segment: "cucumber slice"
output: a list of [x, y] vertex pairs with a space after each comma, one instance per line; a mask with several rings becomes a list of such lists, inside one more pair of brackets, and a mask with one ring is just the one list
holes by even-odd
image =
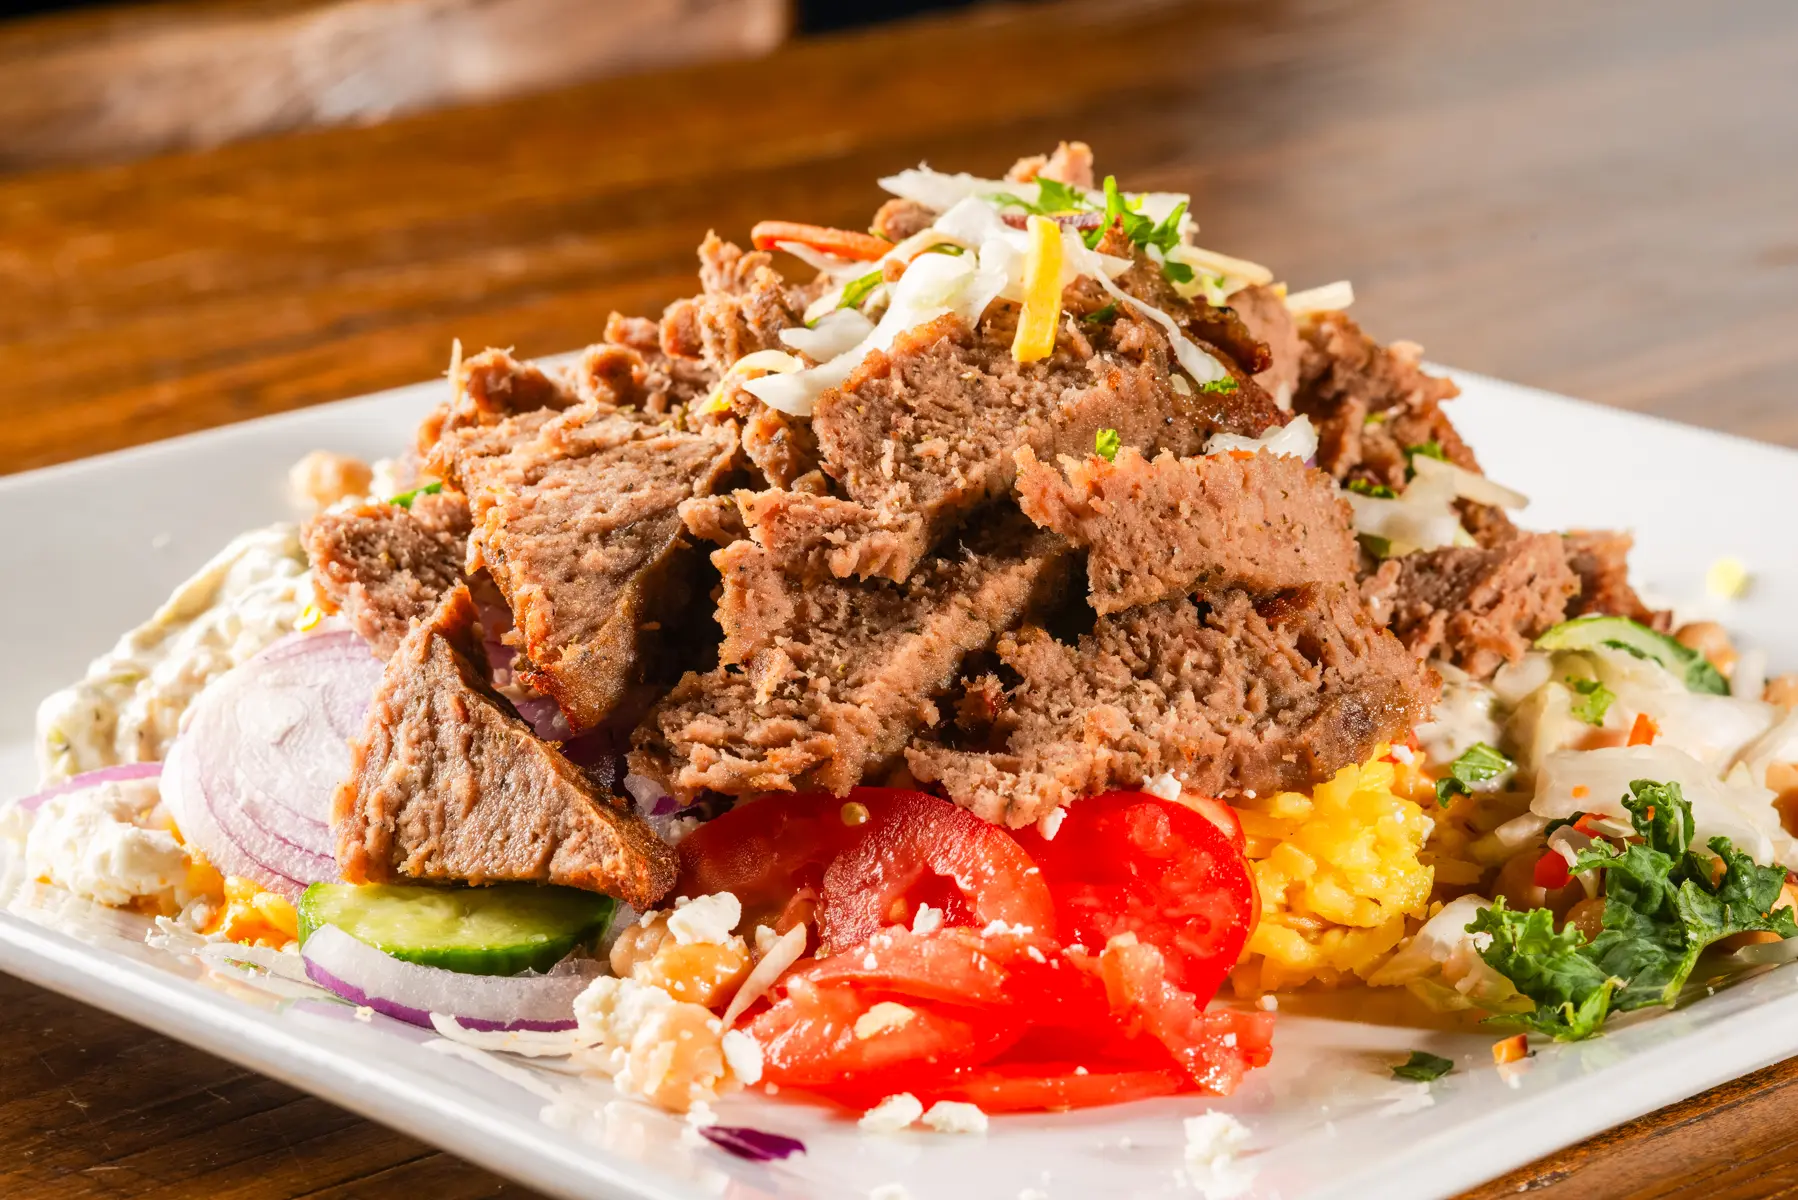
[[571, 888], [522, 884], [459, 888], [415, 885], [311, 884], [298, 906], [300, 944], [322, 925], [333, 924], [362, 941], [404, 961], [470, 974], [508, 976], [528, 970], [546, 971], [579, 945], [599, 938], [611, 920], [617, 903], [610, 897]]
[[1673, 638], [1624, 617], [1595, 615], [1576, 618], [1553, 627], [1536, 640], [1535, 648], [1552, 651], [1586, 651], [1602, 648], [1618, 649], [1657, 662], [1681, 679], [1690, 691], [1721, 695], [1731, 694], [1727, 680], [1702, 654], [1683, 645]]

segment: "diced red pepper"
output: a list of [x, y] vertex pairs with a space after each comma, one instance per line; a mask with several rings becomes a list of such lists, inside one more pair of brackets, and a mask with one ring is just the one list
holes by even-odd
[[1566, 859], [1557, 851], [1550, 849], [1544, 853], [1534, 866], [1533, 879], [1535, 885], [1551, 892], [1567, 886], [1572, 879]]
[[1628, 746], [1649, 745], [1655, 741], [1659, 733], [1658, 725], [1645, 713], [1638, 713], [1632, 726], [1627, 742]]

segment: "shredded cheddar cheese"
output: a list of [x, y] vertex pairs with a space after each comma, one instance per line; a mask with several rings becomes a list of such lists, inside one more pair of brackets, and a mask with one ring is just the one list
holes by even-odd
[[1047, 217], [1031, 215], [1027, 222], [1030, 244], [1023, 271], [1023, 302], [1012, 350], [1014, 360], [1020, 362], [1040, 361], [1052, 354], [1061, 311], [1061, 279], [1063, 251], [1060, 225]]

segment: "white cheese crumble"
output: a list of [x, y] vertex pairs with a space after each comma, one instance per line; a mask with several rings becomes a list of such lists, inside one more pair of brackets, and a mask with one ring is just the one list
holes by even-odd
[[854, 1037], [858, 1040], [864, 1040], [892, 1030], [901, 1029], [917, 1015], [910, 1007], [891, 1001], [882, 1001], [874, 1005], [856, 1019], [853, 1028]]
[[944, 914], [942, 910], [936, 909], [927, 904], [920, 904], [914, 915], [911, 930], [915, 934], [922, 935], [932, 933], [940, 929], [943, 924]]
[[1179, 800], [1181, 793], [1181, 784], [1171, 771], [1164, 773], [1146, 782], [1143, 786], [1144, 791], [1167, 801], [1174, 802]]
[[1035, 931], [1034, 927], [1021, 924], [1009, 924], [1001, 920], [995, 919], [981, 930], [983, 936], [1009, 935], [1023, 937], [1032, 935]]
[[909, 1093], [899, 1093], [887, 1097], [863, 1114], [858, 1123], [859, 1128], [872, 1133], [894, 1133], [904, 1130], [919, 1120], [924, 1111], [921, 1102]]
[[160, 799], [156, 778], [109, 782], [51, 798], [36, 813], [25, 840], [25, 866], [30, 875], [107, 906], [124, 906], [139, 897], [168, 898], [181, 905], [189, 898], [175, 895], [185, 880], [189, 858], [171, 831], [143, 826]]
[[1045, 840], [1053, 840], [1057, 834], [1065, 818], [1065, 807], [1058, 807], [1038, 819], [1037, 830]]
[[746, 1032], [739, 1030], [728, 1030], [721, 1037], [721, 1047], [725, 1063], [737, 1080], [746, 1086], [759, 1082], [764, 1068], [764, 1056], [760, 1044]]
[[1242, 1123], [1228, 1113], [1208, 1110], [1201, 1115], [1184, 1119], [1183, 1123], [1185, 1139], [1184, 1158], [1187, 1175], [1192, 1185], [1212, 1200], [1225, 1200], [1248, 1191], [1255, 1172], [1237, 1162], [1236, 1157], [1247, 1145], [1251, 1133]]
[[988, 1116], [975, 1104], [949, 1101], [939, 1101], [923, 1114], [922, 1120], [925, 1125], [938, 1133], [955, 1134], [986, 1134], [988, 1127]]
[[1269, 993], [1258, 998], [1256, 1002], [1258, 1008], [1264, 1011], [1272, 1012], [1278, 1010], [1279, 1005], [1277, 996], [1273, 994]]
[[750, 1081], [737, 1073], [739, 1067], [760, 1077], [760, 1046], [751, 1049], [734, 1041], [726, 1048], [724, 1023], [701, 1005], [675, 1000], [664, 988], [604, 975], [594, 980], [575, 1000], [574, 1007], [579, 1035], [589, 1046], [577, 1056], [583, 1065], [610, 1076], [621, 1093], [646, 1099], [666, 1109], [682, 1113], [715, 1099], [721, 1091]]
[[680, 898], [676, 900], [675, 910], [667, 917], [667, 927], [677, 943], [687, 945], [699, 943], [724, 945], [730, 942], [735, 928], [741, 919], [741, 904], [730, 892], [720, 892], [695, 899]]

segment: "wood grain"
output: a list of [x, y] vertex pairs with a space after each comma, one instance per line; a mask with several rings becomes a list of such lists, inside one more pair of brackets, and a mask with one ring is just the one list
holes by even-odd
[[[1417, 338], [1440, 360], [1646, 412], [1798, 446], [1798, 222], [1798, 7], [1781, 0], [1585, 0], [1359, 0], [990, 8], [843, 39], [791, 44], [766, 60], [618, 81], [369, 127], [293, 136], [135, 164], [0, 178], [0, 471], [21, 469], [414, 380], [442, 371], [450, 337], [540, 354], [583, 344], [612, 309], [648, 313], [693, 287], [692, 247], [709, 226], [736, 237], [767, 215], [858, 225], [877, 203], [876, 175], [926, 158], [941, 168], [998, 172], [1016, 155], [1079, 136], [1135, 185], [1191, 191], [1207, 244], [1272, 263], [1297, 287], [1352, 277], [1361, 318], [1379, 334]], [[484, 1197], [524, 1193], [294, 1092], [20, 983], [0, 985], [0, 1193], [10, 1197]], [[1473, 1194], [1738, 1199], [1798, 1192], [1798, 1153], [1782, 1135], [1798, 1118], [1798, 1067], [1787, 1063], [1611, 1132]]]
[[127, 160], [162, 151], [217, 145], [242, 138], [323, 125], [368, 123], [400, 114], [490, 99], [633, 71], [761, 53], [782, 41], [790, 22], [787, 0], [253, 0], [178, 0], [174, 3], [121, 5], [0, 25], [0, 169]]

